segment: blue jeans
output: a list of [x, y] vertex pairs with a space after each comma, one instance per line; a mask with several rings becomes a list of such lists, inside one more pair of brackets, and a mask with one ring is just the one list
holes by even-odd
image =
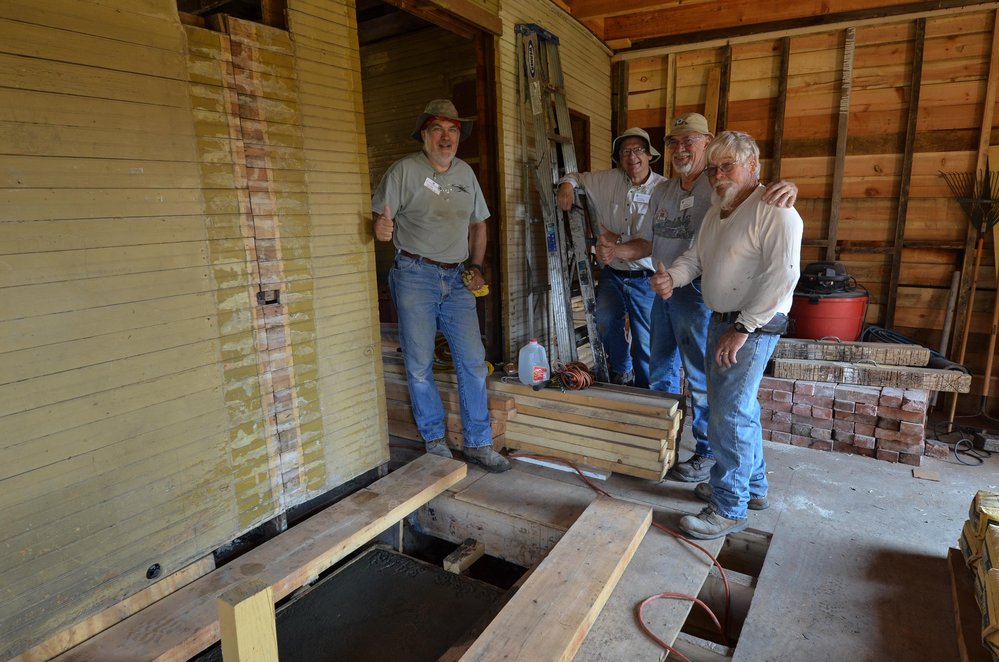
[[674, 290], [671, 297], [665, 300], [657, 295], [653, 304], [650, 349], [650, 389], [675, 394], [681, 394], [680, 371], [681, 359], [685, 371], [691, 398], [691, 409], [692, 431], [695, 442], [695, 453], [709, 457], [713, 455], [708, 440], [709, 411], [705, 370], [705, 349], [711, 312], [704, 303], [698, 278], [694, 283]]
[[723, 321], [715, 313], [710, 320], [705, 363], [708, 387], [709, 414], [709, 433], [716, 462], [711, 470], [709, 482], [712, 488], [712, 506], [722, 515], [729, 518], [746, 518], [749, 497], [765, 497], [768, 492], [760, 419], [760, 408], [757, 396], [762, 376], [779, 338], [777, 334], [752, 333], [736, 355], [737, 362], [729, 368], [720, 367], [714, 360], [715, 348], [721, 335], [732, 328], [732, 321]]
[[465, 287], [461, 278], [462, 266], [447, 269], [399, 254], [389, 274], [389, 286], [399, 317], [399, 332], [413, 413], [419, 433], [426, 442], [445, 438], [445, 413], [432, 372], [436, 331], [440, 329], [448, 342], [456, 372], [464, 443], [465, 447], [481, 447], [493, 444], [487, 402], [485, 352], [481, 339], [474, 295]]
[[[595, 315], [598, 330], [607, 355], [609, 372], [613, 381], [627, 382], [632, 375], [636, 387], [649, 387], [649, 350], [651, 309], [655, 294], [649, 284], [648, 276], [629, 277], [620, 275], [606, 266], [601, 272], [598, 288]], [[630, 347], [625, 335], [625, 314], [629, 317], [632, 340]]]

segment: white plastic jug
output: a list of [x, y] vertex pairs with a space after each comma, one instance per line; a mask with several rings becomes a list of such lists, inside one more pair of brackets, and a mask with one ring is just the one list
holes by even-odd
[[520, 382], [529, 386], [544, 385], [549, 380], [550, 372], [549, 365], [545, 348], [538, 343], [537, 339], [532, 339], [529, 343], [521, 348], [519, 352], [518, 375]]

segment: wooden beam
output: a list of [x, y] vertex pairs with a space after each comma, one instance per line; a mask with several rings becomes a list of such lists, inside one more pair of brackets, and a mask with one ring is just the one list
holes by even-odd
[[112, 626], [215, 569], [214, 557], [210, 554], [188, 566], [177, 571], [116, 604], [89, 617], [61, 632], [15, 658], [11, 662], [34, 662], [51, 659]]
[[826, 261], [834, 261], [836, 257], [837, 239], [847, 143], [850, 102], [852, 85], [852, 77], [856, 28], [850, 27], [845, 30], [842, 65], [842, 78], [840, 91], [839, 118], [837, 132], [837, 140], [832, 189], [826, 251]]
[[484, 543], [471, 538], [464, 541], [459, 547], [448, 555], [443, 561], [443, 568], [447, 571], [456, 574], [460, 574], [465, 571], [480, 558], [484, 555], [485, 547]]
[[778, 378], [841, 383], [883, 387], [912, 388], [939, 391], [965, 393], [969, 392], [972, 378], [970, 374], [955, 371], [913, 367], [891, 366], [880, 366], [828, 361], [814, 361], [791, 359], [774, 359], [773, 375]]
[[278, 653], [273, 592], [269, 585], [257, 579], [249, 579], [223, 592], [216, 600], [217, 605], [223, 656], [225, 662], [278, 662]]
[[999, 7], [999, 2], [993, 1], [970, 5], [954, 1], [941, 8], [942, 3], [929, 1], [910, 4], [909, 11], [894, 13], [884, 16], [876, 15], [863, 18], [846, 13], [833, 17], [823, 13], [821, 21], [811, 21], [798, 25], [780, 22], [744, 29], [737, 29], [738, 35], [733, 31], [718, 31], [699, 33], [690, 33], [676, 37], [657, 38], [634, 42], [633, 48], [616, 52], [613, 57], [613, 61], [656, 57], [668, 54], [702, 50], [732, 44], [757, 43], [762, 40], [830, 32], [849, 27], [859, 28], [882, 25], [889, 16], [901, 16], [912, 21], [918, 18], [947, 18], [962, 14], [990, 10]]
[[609, 597], [651, 524], [651, 507], [605, 497], [600, 497], [590, 504], [524, 584], [461, 659], [467, 662], [503, 659], [530, 662], [538, 660], [571, 660]]
[[470, 0], [386, 0], [387, 3], [411, 13], [425, 20], [469, 39], [474, 38], [478, 30], [485, 30], [495, 35], [502, 35], [502, 21], [498, 16]]
[[929, 10], [953, 9], [989, 4], [985, 2], [970, 3], [960, 0], [799, 0], [795, 2], [758, 3], [753, 0], [729, 0], [722, 11], [717, 4], [708, 2], [682, 3], [675, 7], [642, 11], [604, 18], [605, 39], [629, 38], [645, 46], [662, 46], [680, 42], [693, 43], [753, 34], [787, 32], [801, 27], [824, 26], [828, 30], [831, 23], [854, 23], [867, 19], [881, 19]]
[[625, 61], [613, 63], [611, 70], [612, 87], [611, 114], [612, 135], [621, 135], [628, 127], [628, 102], [629, 80], [629, 64]]
[[130, 662], [135, 660], [188, 659], [217, 641], [219, 623], [214, 598], [246, 579], [257, 578], [271, 586], [275, 601], [283, 598], [466, 476], [468, 467], [461, 462], [426, 454], [261, 545], [221, 568], [195, 581], [55, 659], [83, 662]]
[[718, 119], [721, 91], [721, 68], [716, 66], [709, 69], [706, 85], [706, 92], [704, 109], [703, 113], [707, 122], [709, 132], [717, 135], [719, 127]]
[[771, 158], [771, 181], [779, 181], [781, 177], [781, 163], [785, 116], [786, 112], [788, 80], [791, 49], [790, 37], [782, 37], [780, 41], [780, 68], [778, 84], [776, 117], [775, 117]]
[[726, 44], [723, 48], [721, 69], [717, 109], [717, 127], [719, 131], [723, 131], [727, 129], [727, 118], [728, 102], [730, 89], [732, 62], [732, 45]]
[[782, 338], [777, 344], [772, 358], [856, 362], [863, 360], [869, 360], [881, 365], [918, 366], [926, 366], [930, 358], [930, 349], [917, 345], [869, 342], [850, 342], [789, 339]]
[[915, 33], [913, 39], [913, 48], [904, 150], [900, 180], [900, 192], [895, 227], [892, 259], [885, 314], [884, 327], [893, 328], [898, 295], [898, 288], [901, 269], [903, 246], [912, 173], [912, 164], [915, 145], [922, 72], [926, 19], [917, 19], [915, 23]]

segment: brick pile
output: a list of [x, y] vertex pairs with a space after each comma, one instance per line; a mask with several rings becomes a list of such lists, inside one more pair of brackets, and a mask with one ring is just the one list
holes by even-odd
[[[918, 466], [924, 454], [937, 456], [942, 449], [936, 444], [926, 442], [925, 435], [928, 395], [927, 390], [864, 386], [764, 377], [758, 395], [764, 439], [803, 447], [856, 454]], [[943, 446], [942, 451], [946, 458], [947, 447]]]

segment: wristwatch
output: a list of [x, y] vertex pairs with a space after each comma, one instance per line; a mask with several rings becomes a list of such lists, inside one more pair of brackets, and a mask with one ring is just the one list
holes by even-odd
[[736, 332], [748, 335], [752, 333], [745, 325], [737, 321], [732, 325]]
[[482, 265], [476, 263], [472, 263], [468, 265], [469, 270], [470, 269], [474, 269], [479, 270], [480, 274], [484, 273]]

